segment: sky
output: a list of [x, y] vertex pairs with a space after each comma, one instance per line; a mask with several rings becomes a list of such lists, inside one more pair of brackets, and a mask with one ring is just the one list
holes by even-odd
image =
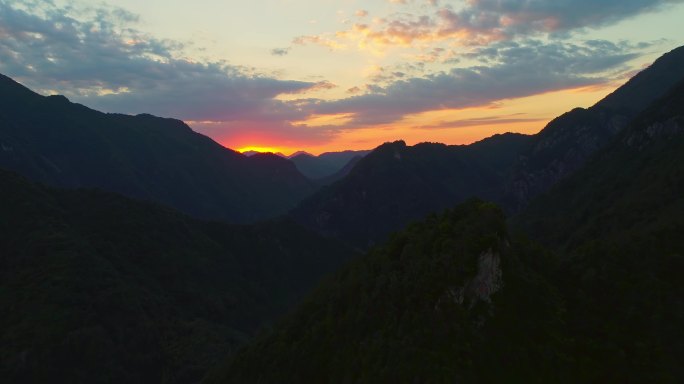
[[102, 1], [0, 0], [0, 72], [43, 94], [63, 94], [71, 100], [102, 111], [133, 114], [144, 113], [177, 118], [229, 148], [290, 153], [301, 149], [315, 154], [350, 149], [371, 149], [384, 142], [402, 139], [411, 144], [428, 141], [464, 145], [503, 132], [537, 133], [553, 118], [573, 108], [591, 106], [665, 52], [684, 44], [684, 0], [222, 0], [110, 0]]

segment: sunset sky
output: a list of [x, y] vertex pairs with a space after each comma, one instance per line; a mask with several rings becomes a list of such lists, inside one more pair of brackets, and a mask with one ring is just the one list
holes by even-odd
[[302, 149], [314, 153], [351, 149], [370, 149], [386, 141], [404, 139], [410, 144], [429, 140], [454, 144], [468, 143], [501, 132], [536, 133], [552, 118], [577, 106], [589, 107], [660, 55], [684, 43], [684, 0], [456, 0], [200, 0], [188, 1], [154, 0], [64, 1], [0, 0], [0, 72], [43, 94], [64, 94], [73, 101], [107, 112], [146, 113], [181, 119], [198, 131], [233, 149], [259, 148], [287, 153]]

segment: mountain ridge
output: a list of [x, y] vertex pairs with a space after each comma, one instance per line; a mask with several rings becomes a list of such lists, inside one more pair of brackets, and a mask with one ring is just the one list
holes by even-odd
[[95, 187], [172, 206], [197, 217], [238, 222], [252, 222], [273, 217], [285, 212], [305, 196], [317, 189], [289, 160], [267, 156], [247, 157], [224, 147], [207, 137], [195, 132], [180, 120], [156, 117], [148, 114], [134, 116], [119, 114], [105, 114], [71, 102], [62, 96], [41, 96], [4, 76], [0, 90], [0, 143], [4, 149], [0, 152], [0, 166], [20, 173], [34, 180], [60, 187]]
[[[440, 211], [468, 198], [475, 196], [500, 204], [507, 212], [514, 213], [521, 211], [537, 196], [580, 168], [595, 153], [609, 144], [621, 130], [656, 98], [665, 95], [673, 85], [684, 79], [684, 47], [680, 47], [664, 55], [621, 87], [588, 109], [576, 108], [554, 119], [538, 134], [528, 136], [511, 134], [494, 136], [468, 146], [447, 146], [427, 143], [409, 147], [403, 142], [383, 144], [359, 162], [346, 177], [328, 187], [320, 190], [300, 203], [290, 214], [298, 222], [325, 235], [340, 238], [364, 249], [386, 238], [390, 233], [431, 212]], [[642, 99], [634, 100], [633, 95], [643, 95]]]
[[[412, 224], [324, 281], [294, 313], [211, 371], [204, 380], [208, 383], [239, 382], [281, 383], [286, 382], [502, 382], [680, 382], [684, 377], [684, 334], [679, 326], [684, 320], [684, 284], [680, 276], [684, 266], [684, 112], [684, 80], [643, 111], [575, 173], [535, 199], [526, 210], [506, 222], [503, 211], [491, 203], [472, 200]], [[401, 157], [406, 143], [396, 142], [381, 146], [380, 151]], [[525, 233], [550, 248], [545, 248], [526, 239]]]
[[338, 173], [342, 170], [356, 157], [363, 157], [371, 151], [359, 151], [347, 150], [338, 152], [324, 152], [317, 156], [312, 155], [309, 153], [302, 151], [297, 152], [289, 157], [301, 172], [310, 179], [319, 182], [327, 183], [325, 180], [335, 179], [334, 175]]

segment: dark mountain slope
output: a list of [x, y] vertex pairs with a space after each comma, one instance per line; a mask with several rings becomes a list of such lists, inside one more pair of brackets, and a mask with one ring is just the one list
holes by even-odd
[[315, 181], [317, 185], [324, 186], [330, 185], [342, 179], [348, 175], [356, 165], [359, 162], [364, 158], [361, 156], [356, 156], [349, 161], [344, 167], [333, 174], [323, 178]]
[[526, 211], [514, 220], [515, 225], [561, 253], [565, 257], [555, 279], [568, 304], [568, 328], [577, 341], [574, 353], [585, 382], [681, 382], [684, 378], [681, 362], [684, 358], [684, 334], [680, 326], [684, 321], [684, 284], [680, 274], [684, 269], [684, 138], [684, 81], [673, 91], [642, 114], [607, 148], [594, 157], [584, 168], [532, 203]]
[[289, 158], [297, 167], [299, 171], [310, 179], [317, 180], [328, 178], [340, 171], [352, 160], [357, 157], [363, 157], [371, 151], [345, 151], [341, 152], [330, 152], [324, 153], [318, 156], [314, 156], [305, 152], [296, 154]]
[[472, 146], [448, 146], [441, 144], [425, 143], [410, 147], [401, 141], [382, 145], [358, 162], [347, 177], [332, 185], [324, 188], [301, 204], [291, 214], [296, 220], [324, 234], [341, 238], [361, 247], [365, 247], [402, 228], [409, 222], [436, 210], [440, 210], [473, 196], [492, 199], [503, 194], [503, 186], [506, 175], [506, 169], [512, 165], [517, 155], [527, 144], [529, 137], [523, 135], [508, 134], [499, 135]]
[[38, 186], [15, 174], [0, 171], [0, 350], [0, 376], [3, 382], [136, 383], [195, 383], [218, 356], [224, 356], [248, 339], [257, 330], [296, 303], [323, 274], [334, 270], [353, 254], [342, 246], [323, 239], [288, 221], [266, 223], [254, 226], [240, 226], [197, 221], [167, 208], [131, 200], [112, 194], [91, 190], [67, 191]]
[[671, 87], [684, 79], [684, 47], [680, 47], [662, 56], [649, 67], [630, 79], [627, 83], [589, 109], [578, 108], [559, 117], [548, 124], [539, 134], [535, 135], [530, 148], [522, 154], [516, 166], [503, 204], [515, 212], [523, 209], [529, 201], [581, 167], [591, 156], [606, 145], [641, 112], [667, 93]]
[[271, 333], [263, 336], [208, 377], [207, 383], [423, 383], [450, 382], [571, 382], [563, 355], [565, 347], [561, 320], [562, 304], [552, 287], [548, 285], [536, 270], [551, 261], [545, 253], [526, 244], [508, 239], [503, 213], [491, 204], [473, 201], [440, 215], [434, 215], [398, 234], [385, 246], [375, 249], [322, 284], [302, 306]]
[[596, 106], [615, 110], [624, 109], [628, 111], [642, 110], [663, 97], [662, 89], [668, 89], [678, 82], [677, 79], [683, 80], [682, 69], [682, 56], [684, 56], [684, 47], [679, 47], [664, 55], [658, 59], [647, 69], [637, 74], [626, 84], [616, 90], [598, 103]]
[[609, 238], [614, 233], [623, 233], [627, 230], [644, 231], [655, 222], [650, 222], [655, 218], [675, 219], [679, 209], [684, 207], [684, 125], [684, 81], [665, 98], [657, 102], [633, 121], [629, 128], [622, 132], [609, 147], [597, 154], [584, 168], [549, 192], [539, 197], [516, 221], [523, 225], [524, 229], [546, 244], [562, 247], [566, 249], [577, 247], [583, 241]]
[[287, 211], [315, 188], [296, 168], [290, 161], [273, 155], [244, 156], [221, 146], [209, 138], [194, 132], [181, 121], [145, 115], [133, 116], [101, 113], [70, 102], [62, 96], [41, 97], [2, 75], [0, 82], [0, 166], [20, 173], [34, 180], [61, 187], [96, 187], [138, 198], [164, 203], [201, 218], [217, 218], [235, 222], [247, 222], [271, 217]]

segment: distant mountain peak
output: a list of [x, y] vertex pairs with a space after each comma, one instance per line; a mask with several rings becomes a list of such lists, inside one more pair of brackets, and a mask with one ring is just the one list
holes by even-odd
[[336, 180], [341, 177], [347, 174], [350, 168], [347, 167], [351, 162], [356, 163], [355, 158], [365, 156], [371, 151], [361, 150], [346, 150], [339, 152], [326, 152], [316, 156], [304, 151], [299, 151], [290, 156], [289, 159], [294, 162], [300, 172], [301, 172], [310, 179], [319, 181], [325, 184], [332, 180]]
[[302, 156], [316, 157], [316, 156], [308, 152], [301, 150], [296, 152], [295, 152], [288, 156], [285, 156], [290, 159], [291, 159], [295, 157]]
[[397, 141], [386, 142], [379, 146], [378, 148], [391, 147], [407, 147], [407, 145], [405, 141], [403, 140], [395, 140]]

